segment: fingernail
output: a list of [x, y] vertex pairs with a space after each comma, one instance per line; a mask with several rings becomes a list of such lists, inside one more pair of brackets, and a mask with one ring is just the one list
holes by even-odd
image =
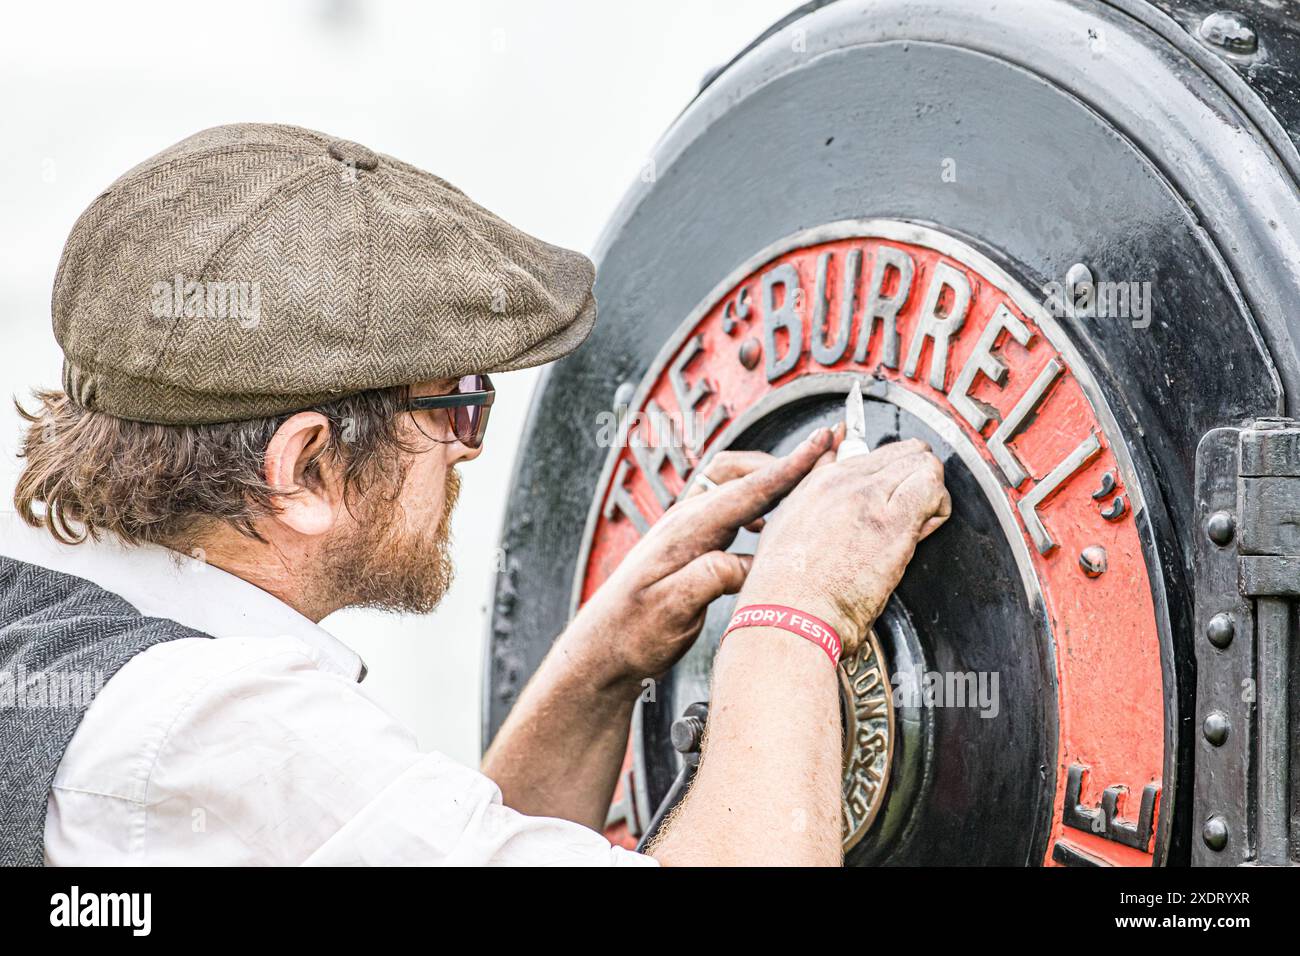
[[830, 433], [830, 428], [823, 426], [812, 431], [806, 440], [809, 444], [817, 444], [824, 440]]

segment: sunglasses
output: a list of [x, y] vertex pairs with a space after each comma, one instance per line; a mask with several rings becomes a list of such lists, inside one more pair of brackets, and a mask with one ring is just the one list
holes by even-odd
[[454, 439], [430, 439], [443, 442], [459, 441], [471, 450], [481, 446], [486, 430], [490, 410], [495, 398], [495, 390], [488, 375], [468, 375], [459, 379], [456, 390], [446, 394], [411, 398], [407, 407], [411, 412], [441, 409], [446, 410]]

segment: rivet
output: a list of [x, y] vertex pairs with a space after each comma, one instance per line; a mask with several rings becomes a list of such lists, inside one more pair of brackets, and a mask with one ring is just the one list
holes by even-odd
[[1206, 635], [1211, 644], [1217, 648], [1224, 649], [1230, 645], [1235, 635], [1235, 621], [1232, 614], [1227, 612], [1220, 612], [1211, 618], [1206, 627]]
[[629, 406], [635, 393], [635, 385], [630, 382], [624, 382], [617, 387], [614, 395], [613, 404], [616, 411], [625, 408]]
[[1079, 563], [1085, 574], [1091, 578], [1096, 578], [1107, 570], [1107, 554], [1104, 548], [1099, 545], [1093, 545], [1084, 548], [1079, 557]]
[[1259, 46], [1256, 32], [1239, 14], [1229, 11], [1218, 11], [1207, 16], [1202, 22], [1199, 29], [1199, 35], [1206, 42], [1232, 53], [1241, 54], [1254, 54]]
[[1210, 539], [1219, 546], [1225, 546], [1232, 541], [1235, 533], [1235, 520], [1231, 513], [1224, 511], [1217, 511], [1209, 516], [1206, 523], [1206, 531]]
[[1207, 741], [1217, 747], [1223, 745], [1229, 737], [1230, 723], [1228, 717], [1220, 711], [1214, 711], [1207, 716], [1203, 725], [1203, 733]]
[[761, 356], [761, 346], [756, 338], [751, 337], [745, 340], [741, 345], [738, 354], [740, 363], [745, 369], [750, 370], [755, 368]]
[[1216, 814], [1208, 819], [1204, 825], [1202, 833], [1203, 840], [1207, 847], [1217, 852], [1222, 850], [1226, 847], [1228, 840], [1228, 826], [1222, 816]]

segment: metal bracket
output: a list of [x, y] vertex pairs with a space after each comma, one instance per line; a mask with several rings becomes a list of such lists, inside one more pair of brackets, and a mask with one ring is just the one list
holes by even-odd
[[1295, 603], [1300, 593], [1300, 422], [1284, 419], [1260, 419], [1245, 429], [1222, 428], [1209, 431], [1198, 445], [1196, 467], [1197, 528], [1193, 555], [1196, 587], [1197, 739], [1195, 759], [1193, 864], [1212, 866], [1252, 864], [1283, 865], [1290, 864], [1291, 800], [1289, 747], [1291, 711], [1289, 666]]

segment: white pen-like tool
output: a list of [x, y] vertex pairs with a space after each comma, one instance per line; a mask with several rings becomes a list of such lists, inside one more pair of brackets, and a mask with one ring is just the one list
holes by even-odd
[[845, 408], [845, 416], [846, 434], [837, 451], [836, 460], [840, 461], [853, 457], [870, 453], [871, 449], [865, 440], [865, 414], [863, 398], [859, 382], [855, 380], [846, 399]]

